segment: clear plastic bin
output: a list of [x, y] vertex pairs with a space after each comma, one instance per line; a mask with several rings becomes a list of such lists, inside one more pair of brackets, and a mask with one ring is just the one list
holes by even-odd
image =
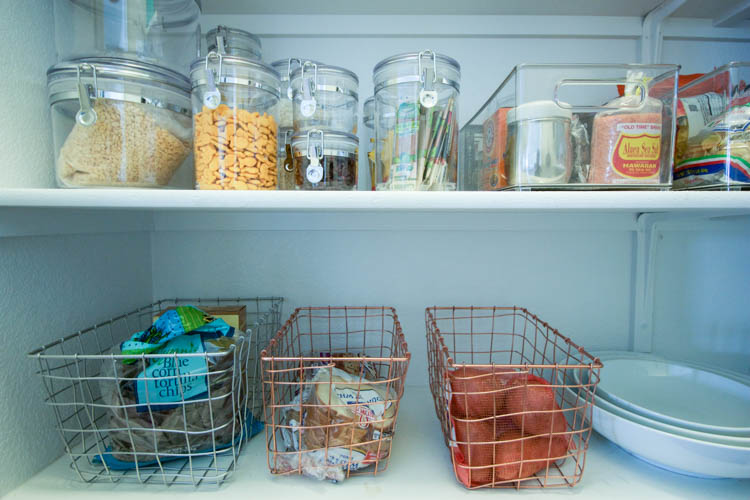
[[461, 188], [466, 190], [597, 189], [668, 189], [671, 184], [671, 162], [674, 142], [676, 89], [678, 65], [524, 64], [516, 67], [482, 107], [461, 130], [462, 158]]
[[186, 75], [191, 61], [199, 55], [201, 39], [200, 20], [201, 12], [200, 3], [194, 0], [117, 1], [107, 0], [54, 0], [53, 4], [55, 21], [55, 38], [59, 61], [88, 57], [125, 57], [164, 66]]
[[750, 188], [750, 62], [733, 62], [721, 67], [710, 73], [685, 85], [678, 91], [677, 114], [677, 126], [674, 171], [674, 189], [710, 189], [733, 190]]
[[166, 68], [128, 59], [98, 57], [60, 63], [47, 71], [47, 81], [56, 163], [56, 180], [59, 187], [165, 187], [177, 170], [190, 154], [192, 143], [190, 95], [190, 83], [184, 76]]

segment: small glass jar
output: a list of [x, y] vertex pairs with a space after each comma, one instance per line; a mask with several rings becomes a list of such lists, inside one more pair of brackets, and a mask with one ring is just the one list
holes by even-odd
[[292, 138], [292, 148], [294, 159], [295, 178], [299, 189], [308, 190], [356, 190], [357, 184], [358, 158], [358, 138], [354, 135], [342, 132], [328, 132], [315, 129], [302, 133], [296, 133]]
[[101, 58], [80, 59], [55, 65], [47, 71], [47, 81], [56, 160], [56, 177], [59, 187], [162, 187], [167, 185], [175, 172], [190, 154], [192, 141], [189, 81], [183, 76], [166, 68], [146, 63], [118, 58]]
[[375, 167], [376, 163], [375, 156], [375, 103], [374, 96], [370, 96], [363, 104], [363, 123], [365, 127], [365, 132], [366, 142], [368, 147], [367, 154], [369, 170], [369, 179], [370, 183], [369, 187], [371, 190], [375, 190]]
[[274, 69], [263, 63], [233, 56], [223, 56], [211, 51], [205, 58], [200, 58], [191, 65], [192, 97], [194, 120], [195, 168], [196, 189], [227, 190], [276, 190], [277, 180], [278, 129], [276, 117], [279, 99], [279, 75]]
[[59, 61], [91, 57], [120, 57], [138, 60], [167, 67], [182, 74], [186, 74], [191, 62], [199, 53], [201, 35], [200, 24], [201, 8], [197, 0], [169, 0], [129, 2], [106, 0], [54, 0], [54, 8], [56, 45]]
[[[293, 57], [275, 61], [270, 64], [279, 73], [281, 82], [280, 89], [279, 118], [279, 126], [282, 128], [293, 128], [293, 94], [290, 87], [290, 76], [294, 68], [300, 67], [305, 60]], [[320, 64], [316, 61], [310, 61], [311, 63]]]
[[216, 52], [220, 54], [241, 57], [252, 60], [261, 60], [262, 56], [262, 46], [259, 37], [243, 30], [220, 25], [206, 33], [206, 44], [207, 48], [206, 53], [212, 52]]
[[293, 95], [293, 118], [295, 131], [302, 132], [315, 129], [330, 131], [344, 132], [353, 134], [357, 134], [358, 78], [354, 73], [346, 69], [339, 67], [319, 64], [309, 61], [305, 61], [300, 68], [294, 70], [290, 77], [290, 85]]
[[460, 85], [460, 66], [453, 58], [428, 50], [392, 56], [378, 63], [373, 70], [373, 81], [375, 86], [377, 190], [455, 190], [457, 178], [458, 128], [457, 114]]
[[291, 147], [291, 142], [294, 132], [293, 128], [279, 128], [279, 144], [277, 165], [278, 177], [278, 190], [292, 190], [297, 189], [297, 182], [295, 178], [295, 172]]

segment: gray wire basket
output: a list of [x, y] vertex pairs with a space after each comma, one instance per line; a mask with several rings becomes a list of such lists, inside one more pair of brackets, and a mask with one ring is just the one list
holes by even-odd
[[[162, 300], [69, 335], [29, 353], [36, 361], [46, 394], [45, 402], [54, 411], [57, 427], [74, 470], [82, 481], [133, 482], [169, 485], [176, 484], [221, 484], [234, 470], [243, 442], [258, 430], [263, 414], [259, 353], [280, 327], [283, 298], [175, 299]], [[220, 352], [120, 355], [118, 346], [135, 332], [148, 328], [155, 317], [169, 307], [193, 305], [199, 308], [217, 306], [245, 306], [247, 331], [235, 333], [232, 346]], [[146, 393], [146, 401], [138, 400], [135, 384], [165, 379], [179, 390], [178, 401], [158, 406]], [[207, 373], [193, 377], [180, 374], [180, 366], [197, 358], [205, 360]], [[174, 369], [167, 376], [147, 377], [145, 368], [161, 359], [162, 366]], [[185, 397], [195, 379], [205, 380], [206, 393], [195, 397]]]

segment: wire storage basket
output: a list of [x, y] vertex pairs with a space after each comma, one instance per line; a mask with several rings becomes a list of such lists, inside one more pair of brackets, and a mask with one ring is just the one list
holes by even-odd
[[430, 387], [457, 480], [468, 488], [535, 488], [573, 486], [581, 480], [591, 429], [593, 397], [602, 366], [601, 362], [524, 308], [514, 307], [432, 307], [426, 309], [426, 325]]
[[[234, 470], [243, 441], [261, 429], [262, 421], [259, 352], [280, 324], [283, 298], [193, 299], [162, 300], [76, 332], [31, 352], [29, 356], [36, 361], [46, 394], [45, 401], [55, 413], [56, 425], [73, 468], [82, 481], [133, 482], [168, 485], [177, 484], [221, 484]], [[136, 332], [147, 330], [157, 318], [169, 309], [191, 304], [209, 314], [234, 316], [238, 326], [233, 334], [214, 342], [219, 348], [210, 351], [202, 343], [196, 352], [176, 350], [167, 354], [120, 354], [120, 344]]]
[[389, 462], [400, 400], [403, 394], [410, 355], [396, 312], [392, 307], [338, 307], [300, 308], [295, 311], [262, 353], [263, 383], [268, 465], [272, 474], [302, 474], [320, 479], [340, 481], [353, 475], [366, 474], [376, 475], [386, 469]]

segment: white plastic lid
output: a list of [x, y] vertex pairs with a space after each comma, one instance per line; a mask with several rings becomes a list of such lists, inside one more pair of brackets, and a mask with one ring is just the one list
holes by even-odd
[[510, 110], [507, 115], [507, 123], [524, 120], [528, 120], [550, 118], [562, 118], [572, 120], [572, 113], [570, 109], [560, 107], [555, 101], [549, 100], [541, 100], [522, 104]]

